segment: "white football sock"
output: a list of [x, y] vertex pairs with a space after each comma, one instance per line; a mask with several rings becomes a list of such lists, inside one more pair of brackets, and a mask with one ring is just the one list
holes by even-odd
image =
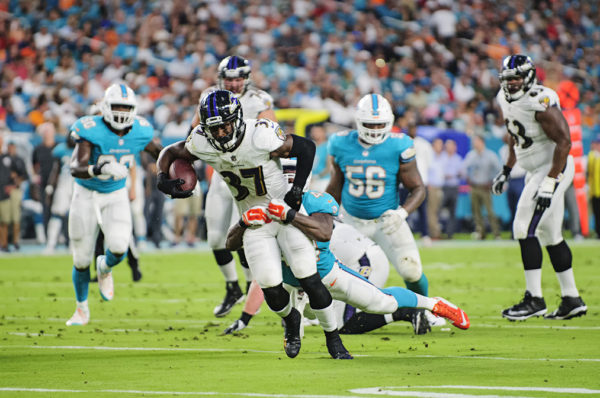
[[561, 289], [561, 297], [567, 296], [572, 297], [579, 297], [578, 289], [576, 287], [575, 281], [574, 279], [573, 268], [569, 268], [569, 269], [562, 272], [555, 273], [559, 282]]
[[221, 271], [227, 283], [228, 282], [234, 282], [238, 281], [238, 278], [235, 266], [235, 260], [232, 259], [231, 261], [224, 265], [220, 265], [219, 268]]
[[543, 297], [542, 293], [541, 280], [541, 275], [542, 270], [541, 269], [525, 270], [526, 289], [530, 292], [533, 297]]

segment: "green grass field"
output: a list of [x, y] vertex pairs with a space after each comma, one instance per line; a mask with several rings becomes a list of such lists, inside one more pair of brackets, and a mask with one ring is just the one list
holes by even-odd
[[[540, 319], [512, 323], [500, 318], [501, 310], [521, 299], [525, 285], [516, 242], [489, 242], [484, 246], [469, 242], [422, 249], [423, 264], [430, 282], [430, 295], [440, 295], [460, 305], [470, 315], [471, 327], [467, 332], [448, 326], [423, 336], [414, 336], [409, 323], [395, 323], [365, 335], [343, 337], [346, 346], [356, 358], [351, 361], [330, 360], [321, 328], [307, 327], [300, 355], [293, 360], [285, 356], [280, 321], [265, 305], [246, 330], [235, 336], [221, 336], [221, 331], [240, 315], [241, 305], [225, 318], [213, 318], [212, 309], [222, 298], [225, 286], [210, 253], [151, 253], [142, 255], [143, 280], [133, 285], [127, 265], [123, 262], [115, 270], [115, 300], [102, 303], [95, 284], [90, 285], [91, 323], [84, 327], [66, 327], [64, 323], [74, 311], [70, 256], [46, 256], [0, 257], [0, 397], [79, 397], [152, 396], [281, 397], [358, 397], [391, 396], [430, 397], [549, 397], [600, 396], [600, 327], [599, 320], [600, 245], [590, 242], [572, 245], [578, 287], [589, 308], [586, 317], [556, 322]], [[549, 311], [554, 310], [559, 302], [558, 282], [545, 256], [543, 287]], [[400, 285], [400, 277], [391, 269], [389, 285]]]

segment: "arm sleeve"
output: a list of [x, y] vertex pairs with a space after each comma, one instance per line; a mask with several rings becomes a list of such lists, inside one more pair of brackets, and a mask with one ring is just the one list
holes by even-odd
[[292, 148], [290, 152], [290, 157], [297, 157], [297, 167], [293, 185], [303, 188], [311, 172], [316, 150], [316, 145], [311, 140], [292, 134], [293, 140]]

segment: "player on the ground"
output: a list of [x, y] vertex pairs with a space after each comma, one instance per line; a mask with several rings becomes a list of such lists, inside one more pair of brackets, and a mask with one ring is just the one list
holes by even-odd
[[[411, 138], [404, 134], [389, 134], [394, 121], [394, 116], [389, 102], [382, 96], [377, 94], [370, 94], [363, 97], [358, 103], [355, 116], [358, 129], [339, 133], [331, 137], [328, 148], [333, 167], [327, 193], [331, 194], [342, 206], [341, 212], [346, 222], [377, 243], [405, 282], [408, 289], [424, 296], [428, 296], [428, 281], [422, 270], [421, 260], [415, 240], [406, 219], [408, 215], [420, 205], [425, 197], [425, 187], [417, 170], [415, 158], [416, 152]], [[399, 206], [399, 186], [400, 182], [409, 191], [408, 196], [403, 204]]]
[[[569, 153], [571, 146], [569, 127], [561, 111], [558, 96], [554, 90], [536, 83], [536, 69], [530, 57], [520, 54], [507, 56], [503, 61], [502, 70], [499, 76], [502, 88], [496, 97], [501, 109], [510, 137], [509, 154], [503, 170], [493, 181], [492, 192], [498, 195], [504, 191], [512, 168], [516, 163], [527, 171], [525, 186], [519, 199], [513, 225], [513, 236], [519, 241], [525, 274], [526, 288], [523, 300], [502, 312], [502, 316], [510, 320], [524, 320], [533, 316], [543, 315], [548, 319], [568, 319], [586, 314], [587, 308], [576, 287], [572, 265], [572, 254], [562, 235], [562, 224], [564, 216], [564, 194], [574, 177], [574, 162]], [[541, 287], [542, 256], [541, 245], [545, 246], [560, 285], [562, 299], [558, 309], [548, 314]]]
[[[200, 123], [189, 136], [187, 140], [174, 143], [161, 152], [158, 162], [158, 186], [161, 191], [176, 197], [190, 196], [191, 192], [181, 190], [182, 179], [169, 179], [167, 172], [174, 159], [180, 158], [190, 161], [201, 159], [213, 167], [225, 180], [236, 201], [239, 212], [246, 218], [252, 214], [252, 208], [256, 206], [267, 206], [272, 199], [282, 199], [296, 211], [300, 208], [303, 189], [311, 170], [315, 149], [314, 143], [308, 139], [294, 135], [286, 135], [275, 122], [265, 119], [243, 119], [241, 104], [234, 94], [225, 90], [218, 90], [209, 94], [203, 99], [199, 108]], [[295, 275], [310, 298], [318, 318], [325, 332], [328, 350], [332, 358], [347, 359], [352, 358], [343, 345], [336, 327], [331, 295], [323, 285], [317, 272], [314, 248], [310, 240], [294, 226], [277, 224], [273, 222], [256, 229], [247, 229], [243, 235], [243, 244], [252, 275], [262, 289], [268, 306], [285, 320], [285, 352], [290, 357], [298, 356], [301, 344], [300, 334], [301, 314], [292, 307], [290, 298], [282, 283], [281, 258], [282, 252]], [[297, 175], [293, 187], [289, 190], [281, 169], [279, 158], [298, 157]]]
[[[228, 229], [240, 218], [235, 203], [227, 185], [218, 173], [214, 173], [211, 180], [207, 194], [205, 208], [205, 215], [207, 226], [207, 240], [226, 282], [226, 294], [221, 304], [215, 307], [213, 312], [215, 316], [222, 317], [228, 314], [234, 305], [242, 301], [244, 296], [239, 285], [235, 264], [232, 254], [224, 248]], [[251, 69], [249, 61], [239, 56], [234, 55], [224, 58], [217, 67], [218, 85], [207, 88], [201, 95], [200, 101], [209, 93], [218, 89], [228, 90], [235, 94], [242, 106], [244, 117], [248, 119], [268, 119], [277, 122], [273, 108], [273, 99], [268, 93], [253, 86], [250, 80]], [[247, 281], [246, 294], [249, 294], [251, 276], [243, 249], [239, 249], [238, 254]], [[200, 120], [196, 113], [191, 127], [196, 127]]]
[[71, 134], [76, 143], [71, 164], [71, 174], [76, 178], [69, 216], [69, 235], [72, 245], [74, 266], [72, 275], [77, 303], [76, 311], [66, 325], [84, 325], [88, 323], [90, 315], [87, 298], [90, 278], [90, 270], [98, 228], [104, 232], [107, 248], [105, 254], [96, 259], [100, 294], [104, 300], [112, 300], [114, 296], [111, 268], [118, 264], [123, 258], [127, 250], [132, 231], [132, 224], [128, 194], [125, 186], [125, 182], [136, 153], [145, 150], [157, 158], [161, 148], [159, 144], [152, 140], [154, 133], [152, 126], [144, 119], [136, 116], [137, 104], [133, 90], [124, 84], [114, 84], [107, 88], [100, 106], [102, 112], [102, 116], [87, 116], [80, 119], [71, 127]]
[[66, 216], [69, 210], [73, 189], [73, 178], [70, 171], [70, 165], [73, 149], [75, 145], [73, 138], [69, 135], [66, 141], [55, 146], [52, 151], [52, 154], [55, 159], [50, 175], [48, 184], [45, 188], [46, 194], [46, 198], [51, 198], [52, 202], [51, 209], [51, 215], [47, 229], [47, 239], [44, 253], [49, 254], [53, 253], [58, 242], [59, 237], [63, 228], [63, 220]]
[[[272, 220], [285, 224], [292, 224], [305, 233], [309, 238], [313, 239], [317, 248], [317, 268], [324, 284], [330, 291], [335, 300], [340, 300], [364, 311], [381, 314], [392, 314], [401, 307], [429, 309], [437, 315], [451, 319], [455, 326], [464, 329], [469, 327], [468, 317], [463, 311], [439, 298], [435, 299], [426, 297], [400, 287], [391, 287], [384, 289], [379, 289], [365, 278], [339, 261], [330, 250], [330, 241], [334, 227], [333, 217], [338, 215], [338, 204], [329, 194], [313, 191], [307, 191], [303, 195], [301, 212], [290, 212], [290, 207], [284, 202], [278, 199], [272, 199], [267, 208], [254, 207], [251, 219], [242, 221], [230, 230], [227, 242], [227, 248], [237, 248], [241, 243], [241, 237], [245, 228], [264, 225]], [[353, 314], [349, 312], [355, 310], [339, 306], [337, 325], [340, 329]], [[283, 269], [283, 279], [286, 284], [296, 288], [301, 287], [284, 262]], [[294, 171], [286, 168], [288, 161], [284, 162], [283, 169], [287, 179], [293, 181]], [[370, 274], [367, 263], [363, 260], [363, 274]], [[420, 313], [417, 313], [417, 329], [420, 325]], [[426, 322], [424, 327], [429, 327]]]

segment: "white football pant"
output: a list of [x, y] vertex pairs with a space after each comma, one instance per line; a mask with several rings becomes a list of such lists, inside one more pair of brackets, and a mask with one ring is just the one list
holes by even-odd
[[214, 172], [209, 187], [207, 194], [205, 208], [205, 216], [207, 227], [207, 241], [210, 248], [214, 250], [224, 249], [227, 235], [230, 226], [237, 222], [239, 218], [239, 214], [230, 190], [225, 182], [217, 172]]

